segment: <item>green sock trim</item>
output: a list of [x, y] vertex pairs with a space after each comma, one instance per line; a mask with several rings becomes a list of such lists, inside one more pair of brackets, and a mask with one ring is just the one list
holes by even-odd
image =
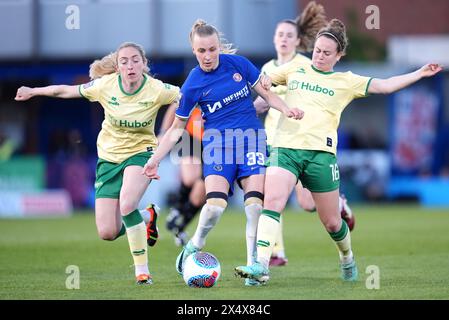
[[123, 216], [123, 221], [126, 228], [129, 228], [134, 226], [144, 221], [139, 211], [137, 209], [125, 216]]
[[330, 235], [334, 241], [339, 241], [343, 240], [346, 236], [349, 230], [349, 229], [346, 222], [343, 219], [341, 229], [337, 232], [329, 232]]
[[280, 222], [280, 218], [281, 214], [278, 212], [265, 209], [263, 209], [261, 214], [271, 218], [277, 221], [278, 222]]
[[139, 256], [145, 254], [146, 250], [144, 249], [139, 249], [141, 250], [136, 250], [132, 251], [132, 254], [135, 256]]
[[269, 241], [259, 240], [258, 239], [256, 246], [263, 247], [269, 247], [270, 243]]

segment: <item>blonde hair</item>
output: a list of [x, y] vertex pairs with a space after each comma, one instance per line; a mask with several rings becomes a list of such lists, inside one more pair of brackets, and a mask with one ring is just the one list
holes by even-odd
[[193, 39], [195, 35], [202, 37], [208, 36], [216, 34], [220, 44], [220, 52], [228, 54], [235, 54], [237, 51], [237, 48], [233, 48], [233, 44], [226, 41], [222, 34], [219, 32], [217, 28], [212, 25], [201, 19], [197, 19], [193, 25], [191, 31], [189, 35], [190, 43], [193, 44]]
[[131, 42], [125, 42], [120, 45], [116, 51], [109, 54], [98, 60], [95, 60], [90, 66], [89, 73], [89, 77], [93, 80], [109, 74], [116, 73], [118, 65], [118, 53], [121, 49], [129, 47], [135, 48], [140, 54], [145, 65], [144, 70], [145, 73], [149, 74], [150, 70], [148, 66], [148, 61], [145, 54], [145, 51], [141, 45]]
[[295, 20], [290, 19], [286, 19], [279, 22], [278, 25], [282, 23], [288, 23], [296, 27], [297, 33], [298, 38], [300, 39], [300, 43], [296, 49], [300, 52], [309, 52], [313, 50], [314, 42], [316, 38], [318, 31], [326, 25], [327, 21], [325, 11], [323, 6], [318, 4], [314, 1], [310, 1], [307, 5], [302, 12], [301, 15], [297, 16]]
[[338, 19], [332, 19], [327, 25], [318, 32], [317, 37], [324, 36], [333, 40], [337, 43], [337, 49], [339, 53], [345, 55], [348, 44], [348, 39], [346, 33], [345, 25]]

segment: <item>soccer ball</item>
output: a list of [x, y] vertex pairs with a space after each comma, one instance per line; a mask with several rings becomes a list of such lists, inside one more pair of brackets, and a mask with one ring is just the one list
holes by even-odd
[[221, 268], [220, 264], [218, 260], [215, 256], [210, 253], [206, 252], [196, 252], [196, 253], [189, 255], [186, 259], [183, 266], [183, 278], [186, 284], [191, 287], [202, 288], [208, 288], [214, 286], [218, 280], [220, 276], [221, 272]]

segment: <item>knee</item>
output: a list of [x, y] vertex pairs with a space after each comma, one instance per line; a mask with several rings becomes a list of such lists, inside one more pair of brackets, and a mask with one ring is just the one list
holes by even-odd
[[280, 212], [284, 210], [287, 200], [284, 195], [279, 194], [275, 193], [269, 194], [271, 193], [266, 193], [264, 199], [264, 208], [278, 212]]
[[215, 224], [221, 216], [227, 206], [227, 196], [225, 193], [217, 192], [209, 192], [206, 197], [207, 198], [206, 203], [201, 211], [201, 215], [209, 221], [211, 221]]
[[323, 221], [323, 224], [325, 228], [328, 232], [332, 232], [332, 233], [340, 231], [341, 226], [342, 222], [341, 219], [333, 218], [329, 219], [325, 220], [327, 221]]
[[263, 205], [264, 198], [264, 194], [260, 192], [256, 191], [250, 191], [244, 194], [244, 202], [245, 206], [251, 205], [254, 204]]
[[228, 194], [221, 192], [210, 192], [206, 194], [206, 205], [210, 208], [214, 208], [215, 206], [218, 211], [221, 211], [217, 209], [220, 208], [224, 211], [226, 209], [228, 202], [227, 203], [228, 198]]
[[120, 211], [122, 215], [126, 215], [132, 212], [137, 209], [137, 204], [135, 201], [125, 200], [120, 199]]
[[316, 210], [315, 204], [314, 203], [306, 202], [304, 203], [300, 203], [300, 205], [302, 208], [304, 210], [308, 212], [315, 212]]
[[108, 241], [112, 241], [116, 239], [117, 237], [117, 233], [111, 230], [105, 229], [98, 229], [98, 234], [100, 238], [100, 239]]

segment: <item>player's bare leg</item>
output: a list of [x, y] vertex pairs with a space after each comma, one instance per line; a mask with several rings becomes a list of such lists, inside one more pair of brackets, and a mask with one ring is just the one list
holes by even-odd
[[99, 198], [95, 200], [95, 216], [97, 231], [100, 238], [104, 240], [114, 240], [118, 237], [126, 232], [126, 231], [122, 222], [122, 217], [120, 213], [119, 203], [119, 199], [105, 198]]

